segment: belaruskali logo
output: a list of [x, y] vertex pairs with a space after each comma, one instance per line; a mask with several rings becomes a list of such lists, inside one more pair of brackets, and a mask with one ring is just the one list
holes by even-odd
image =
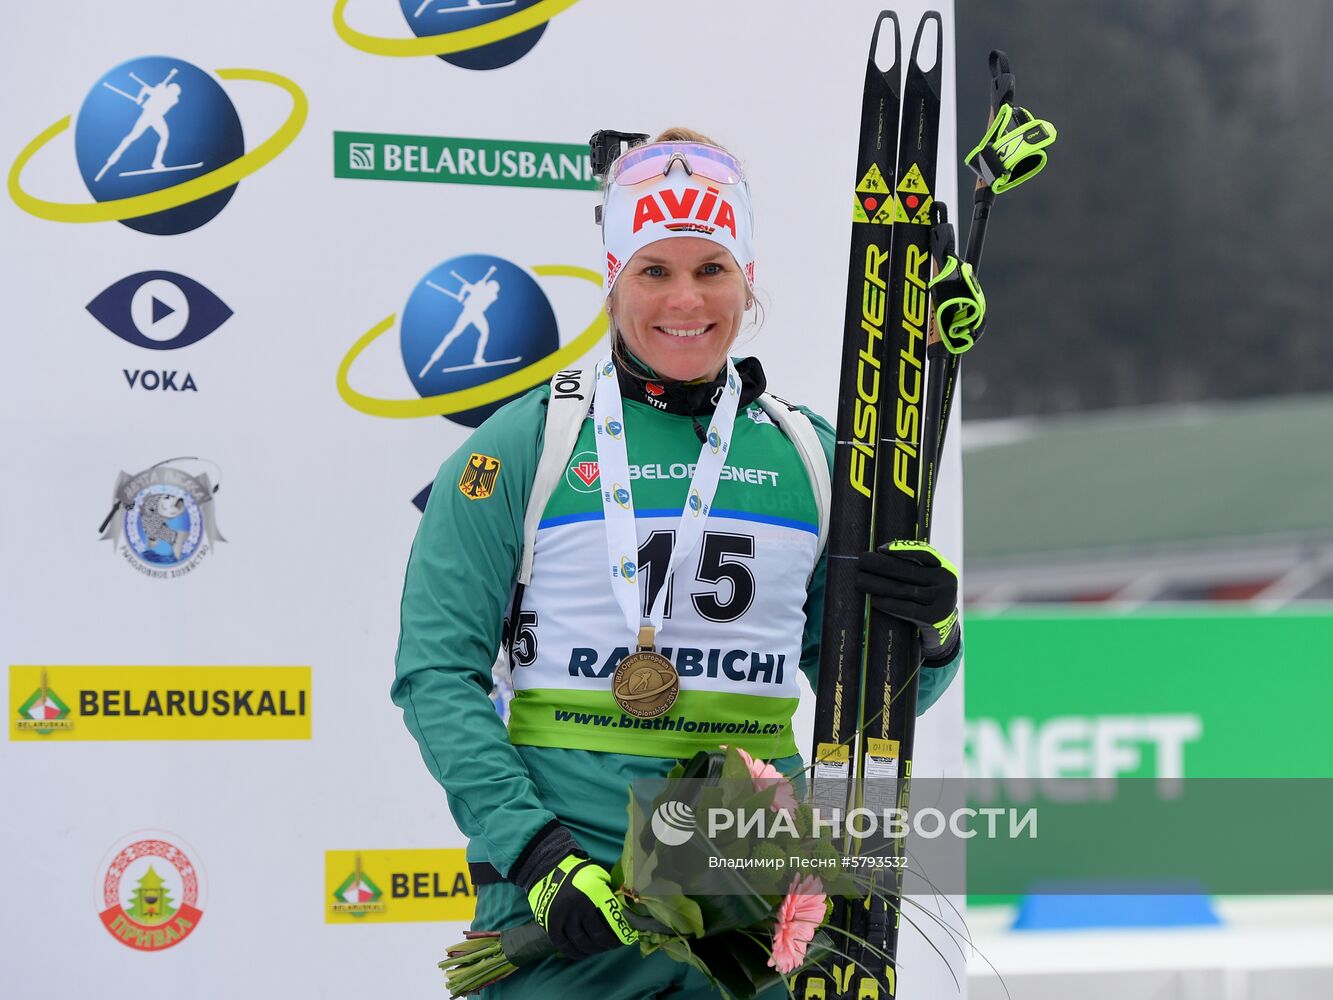
[[[350, 46], [371, 54], [394, 57], [434, 55], [453, 65], [471, 70], [491, 70], [510, 65], [531, 51], [543, 35], [550, 18], [573, 5], [578, 0], [397, 0], [402, 15], [415, 38], [373, 34], [352, 26], [347, 17], [348, 0], [334, 0], [333, 19], [336, 34]], [[357, 24], [371, 23], [374, 9], [382, 23], [386, 8], [392, 6], [392, 0], [359, 0]]]
[[[35, 156], [69, 127], [72, 116], [66, 115], [29, 142], [14, 161], [9, 174], [9, 191], [19, 207], [37, 217], [58, 222], [116, 221], [146, 234], [171, 235], [184, 233], [204, 225], [226, 207], [240, 181], [279, 156], [301, 130], [307, 114], [307, 100], [297, 84], [274, 73], [252, 69], [219, 69], [213, 75], [181, 58], [157, 55], [134, 58], [117, 65], [96, 80], [79, 109], [73, 144], [75, 162], [93, 203], [52, 201], [33, 192], [51, 187], [41, 179], [56, 172], [52, 156], [43, 157], [35, 169], [40, 180], [25, 187], [23, 173]], [[276, 132], [247, 152], [241, 121], [230, 96], [220, 81], [266, 84], [286, 92], [292, 103], [288, 116]]]
[[574, 364], [597, 344], [609, 326], [605, 312], [593, 305], [593, 319], [575, 336], [563, 345], [560, 326], [541, 279], [578, 278], [600, 289], [602, 275], [590, 269], [569, 265], [535, 265], [528, 269], [495, 254], [470, 253], [443, 260], [416, 283], [404, 307], [399, 332], [401, 364], [419, 399], [395, 399], [373, 396], [353, 388], [348, 380], [351, 366], [380, 336], [392, 328], [398, 315], [392, 313], [361, 336], [346, 353], [337, 372], [338, 393], [353, 408], [374, 416], [398, 418], [440, 415], [465, 426], [476, 427], [502, 405]]

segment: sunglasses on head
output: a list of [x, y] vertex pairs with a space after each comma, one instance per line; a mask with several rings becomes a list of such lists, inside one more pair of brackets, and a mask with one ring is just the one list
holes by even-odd
[[744, 176], [739, 161], [729, 153], [715, 146], [694, 142], [672, 141], [637, 146], [629, 150], [617, 159], [611, 169], [611, 182], [624, 186], [630, 186], [666, 175], [678, 162], [688, 174], [723, 184], [735, 184], [741, 182]]

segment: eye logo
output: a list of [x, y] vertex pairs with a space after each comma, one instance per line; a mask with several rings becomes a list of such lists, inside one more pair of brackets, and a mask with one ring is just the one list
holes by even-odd
[[415, 38], [380, 37], [362, 33], [348, 24], [346, 17], [347, 0], [336, 0], [333, 13], [335, 31], [348, 45], [371, 54], [396, 57], [435, 55], [454, 66], [475, 70], [488, 70], [510, 65], [528, 53], [539, 41], [550, 19], [578, 0], [399, 0], [399, 6]]
[[394, 326], [394, 313], [363, 334], [344, 356], [336, 376], [338, 392], [348, 405], [370, 415], [394, 418], [439, 415], [473, 428], [505, 403], [573, 365], [595, 345], [607, 328], [606, 312], [594, 306], [593, 319], [571, 342], [562, 345], [555, 312], [537, 277], [576, 277], [600, 288], [600, 275], [588, 269], [567, 265], [537, 265], [529, 270], [501, 257], [485, 254], [466, 254], [445, 260], [426, 274], [415, 286], [404, 308], [399, 333], [402, 364], [420, 399], [400, 400], [373, 398], [350, 387], [350, 366], [379, 337]]
[[[95, 203], [54, 203], [29, 195], [21, 186], [22, 171], [38, 152], [70, 126], [68, 115], [29, 142], [10, 169], [9, 190], [16, 203], [31, 215], [57, 222], [118, 221], [141, 232], [160, 235], [182, 234], [206, 224], [226, 206], [240, 181], [279, 155], [298, 134], [305, 120], [307, 104], [304, 94], [292, 81], [262, 70], [218, 69], [216, 77], [184, 60], [172, 57], [150, 56], [128, 60], [108, 71], [94, 83], [79, 110], [73, 146], [79, 171]], [[276, 132], [247, 153], [239, 115], [219, 80], [262, 82], [285, 90], [293, 102], [289, 116]]]
[[189, 277], [169, 271], [144, 271], [122, 278], [98, 294], [86, 307], [90, 314], [116, 336], [136, 346], [153, 350], [174, 350], [202, 340], [221, 326], [232, 314], [232, 310], [212, 291]]

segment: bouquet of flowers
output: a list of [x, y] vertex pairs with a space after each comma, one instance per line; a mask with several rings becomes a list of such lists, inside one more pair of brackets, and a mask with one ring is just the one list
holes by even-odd
[[[669, 773], [665, 791], [645, 805], [631, 788], [628, 827], [623, 854], [610, 873], [628, 922], [639, 931], [639, 948], [644, 956], [658, 950], [695, 968], [730, 996], [746, 1000], [835, 951], [822, 926], [831, 910], [823, 880], [807, 873], [786, 877], [786, 859], [833, 859], [826, 869], [837, 872], [837, 852], [829, 840], [816, 837], [810, 806], [797, 802], [791, 783], [770, 764], [750, 757], [743, 749], [724, 747], [721, 751], [701, 752]], [[451, 998], [475, 992], [525, 966], [557, 953], [542, 927], [532, 923], [501, 931], [469, 931], [438, 965], [446, 971]], [[732, 814], [754, 816], [757, 809], [771, 813], [782, 834], [759, 844], [734, 828], [707, 832], [693, 820], [711, 809], [731, 810]], [[689, 843], [671, 845], [653, 834], [662, 803], [676, 806], [675, 818], [689, 817]], [[699, 872], [708, 869], [706, 891], [700, 891]], [[747, 874], [758, 863], [764, 877]]]

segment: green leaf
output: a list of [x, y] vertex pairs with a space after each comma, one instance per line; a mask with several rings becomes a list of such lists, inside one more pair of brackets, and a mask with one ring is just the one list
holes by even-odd
[[681, 935], [696, 937], [702, 937], [705, 931], [703, 917], [698, 903], [684, 895], [642, 896], [640, 901], [648, 910], [651, 916], [665, 924]]

